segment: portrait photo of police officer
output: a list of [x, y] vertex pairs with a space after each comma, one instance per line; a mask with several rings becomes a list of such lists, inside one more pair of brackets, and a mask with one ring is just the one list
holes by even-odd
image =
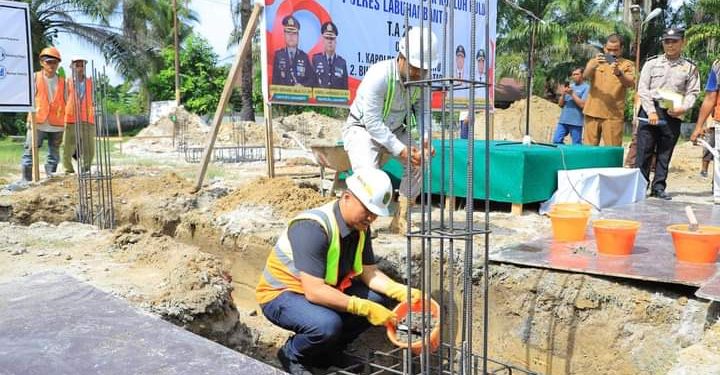
[[456, 69], [455, 78], [462, 79], [464, 78], [464, 74], [465, 56], [466, 56], [465, 49], [463, 45], [457, 45], [455, 52], [455, 59]]
[[483, 49], [479, 49], [476, 54], [477, 74], [476, 80], [484, 82], [485, 80], [485, 61], [486, 57], [485, 50]]
[[348, 89], [348, 78], [347, 65], [344, 59], [336, 54], [338, 31], [336, 25], [332, 22], [324, 22], [321, 27], [321, 34], [324, 48], [323, 52], [315, 54], [312, 58], [312, 63], [315, 69], [315, 74], [316, 80], [315, 87], [337, 89]]
[[279, 85], [296, 86], [294, 85], [311, 86], [315, 83], [314, 74], [314, 70], [306, 53], [299, 48], [299, 40], [300, 24], [296, 18], [291, 15], [287, 15], [282, 21], [284, 32], [285, 47], [275, 51], [274, 55], [272, 75], [272, 85]]

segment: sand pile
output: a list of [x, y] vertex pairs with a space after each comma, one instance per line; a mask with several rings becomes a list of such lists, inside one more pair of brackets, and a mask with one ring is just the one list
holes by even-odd
[[292, 217], [302, 211], [319, 206], [333, 198], [329, 197], [322, 197], [315, 189], [297, 186], [290, 178], [281, 177], [272, 179], [264, 177], [247, 184], [230, 194], [218, 200], [215, 206], [215, 212], [221, 214], [235, 210], [239, 205], [252, 203], [271, 206], [277, 214], [287, 218]]
[[276, 131], [288, 133], [298, 139], [304, 146], [308, 148], [313, 145], [334, 145], [341, 140], [341, 132], [345, 119], [338, 119], [315, 113], [316, 112], [305, 112], [300, 114], [279, 118], [274, 124]]
[[[560, 115], [561, 109], [557, 104], [536, 96], [531, 97], [530, 118], [530, 134], [534, 141], [543, 142], [550, 142]], [[496, 109], [493, 116], [494, 126], [494, 140], [521, 140], [525, 133], [526, 113], [526, 100], [522, 99], [513, 103], [508, 109]], [[485, 124], [484, 111], [480, 111], [476, 116], [475, 134], [477, 139], [484, 138], [485, 130]]]
[[[131, 154], [141, 152], [170, 152], [174, 150], [173, 143], [173, 137], [175, 137], [175, 146], [183, 142], [189, 145], [204, 144], [210, 129], [208, 125], [198, 116], [185, 110], [184, 108], [178, 108], [175, 113], [162, 117], [142, 130], [132, 139], [123, 144], [123, 151]], [[171, 118], [173, 115], [177, 116], [175, 123]]]

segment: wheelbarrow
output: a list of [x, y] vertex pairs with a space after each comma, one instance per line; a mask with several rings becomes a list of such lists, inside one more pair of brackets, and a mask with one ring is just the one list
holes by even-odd
[[[342, 182], [340, 178], [341, 173], [345, 173], [351, 169], [351, 164], [348, 156], [342, 145], [318, 145], [310, 147], [317, 162], [320, 166], [321, 180], [324, 181], [325, 175], [325, 168], [333, 169], [335, 172], [332, 185], [330, 189], [330, 194], [334, 194], [337, 189], [344, 189], [346, 186], [343, 179]], [[321, 188], [323, 196], [325, 196], [325, 190]]]

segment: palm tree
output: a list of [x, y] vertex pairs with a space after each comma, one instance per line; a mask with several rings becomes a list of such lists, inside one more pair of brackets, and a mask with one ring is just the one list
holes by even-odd
[[720, 0], [699, 0], [695, 9], [693, 22], [694, 24], [686, 31], [686, 38], [687, 48], [692, 52], [695, 57], [707, 60], [711, 60], [716, 57], [717, 47], [717, 41], [720, 40]]
[[[113, 7], [111, 2], [104, 0], [95, 1], [87, 0], [34, 0], [25, 2], [29, 4], [31, 20], [31, 29], [33, 44], [33, 55], [36, 56], [42, 48], [53, 44], [58, 35], [62, 33], [71, 34], [86, 41], [92, 45], [100, 47], [106, 46], [107, 51], [114, 49], [121, 35], [117, 30], [109, 26], [109, 18], [112, 14]], [[87, 22], [81, 21], [86, 18]]]
[[[240, 119], [243, 121], [255, 121], [255, 115], [253, 99], [253, 78], [254, 74], [253, 67], [254, 57], [243, 60], [240, 93]], [[252, 12], [252, 0], [235, 0], [231, 5], [231, 10], [234, 29], [230, 37], [228, 46], [238, 45], [243, 37], [244, 27], [249, 21], [250, 16]]]
[[[163, 48], [174, 45], [173, 14], [172, 0], [104, 0], [111, 3], [114, 7], [122, 9], [122, 17], [121, 30], [126, 42], [134, 47], [115, 59], [117, 71], [127, 79], [133, 81], [139, 81], [141, 94], [147, 95], [147, 87], [150, 77], [162, 68], [163, 60], [160, 53]], [[197, 15], [188, 8], [188, 2], [180, 2], [178, 9], [179, 40], [181, 44], [192, 32], [192, 24], [198, 21]], [[146, 96], [148, 101], [152, 99]]]
[[535, 45], [534, 61], [536, 80], [535, 90], [540, 88], [546, 79], [559, 80], [566, 78], [572, 67], [584, 64], [590, 57], [596, 53], [603, 37], [615, 32], [630, 36], [630, 30], [618, 21], [620, 17], [615, 0], [525, 0], [518, 3], [521, 7], [531, 11], [544, 22], [531, 22], [522, 14], [501, 2], [499, 13], [498, 32], [497, 77], [508, 76], [522, 79], [526, 77], [527, 71], [526, 62], [529, 41], [534, 34]]

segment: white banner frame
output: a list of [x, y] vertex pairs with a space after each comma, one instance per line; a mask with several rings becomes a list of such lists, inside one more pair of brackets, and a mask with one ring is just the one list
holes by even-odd
[[32, 46], [29, 3], [0, 0], [0, 23], [4, 25], [0, 30], [0, 112], [34, 112], [35, 108]]

